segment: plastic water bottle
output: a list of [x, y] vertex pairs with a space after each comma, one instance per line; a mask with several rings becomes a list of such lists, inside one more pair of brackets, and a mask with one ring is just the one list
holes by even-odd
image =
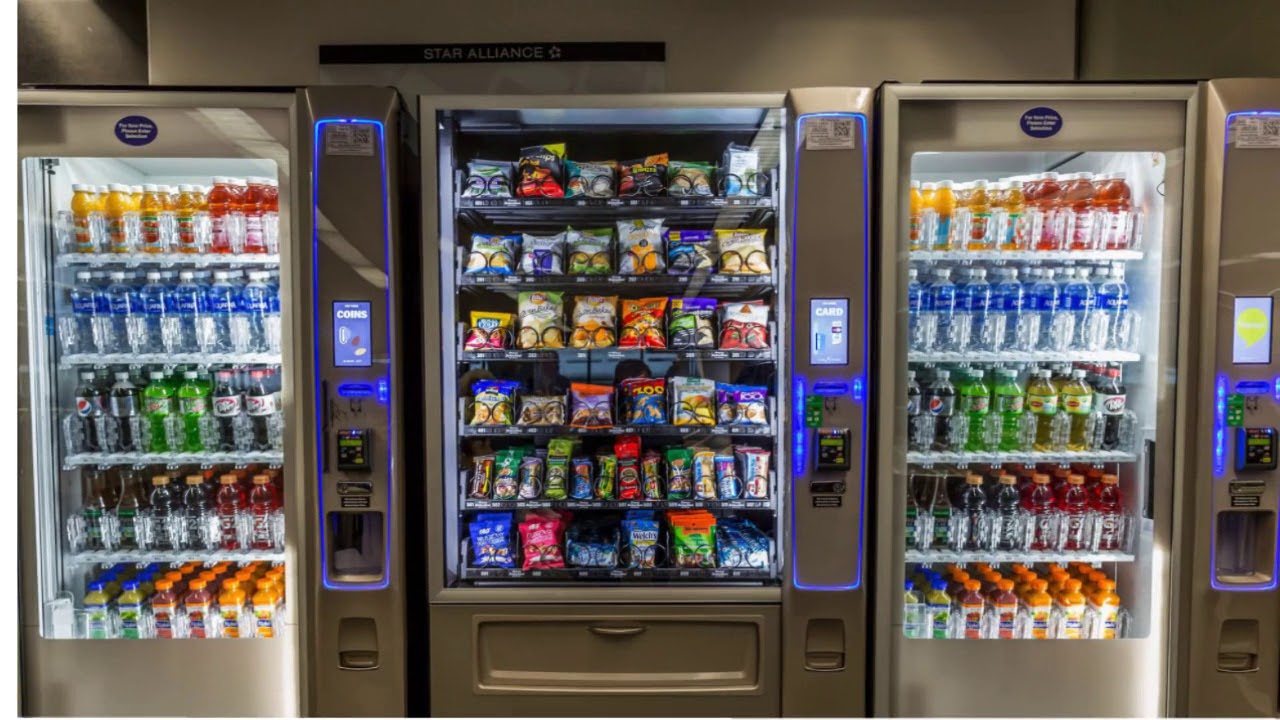
[[909, 332], [908, 350], [913, 351], [923, 350], [919, 319], [921, 308], [921, 301], [922, 287], [918, 280], [918, 271], [914, 268], [910, 268], [908, 272], [907, 301]]
[[120, 353], [129, 351], [128, 343], [129, 289], [125, 283], [126, 273], [119, 271], [114, 271], [108, 274], [109, 284], [98, 288], [95, 302], [96, 314], [95, 320], [98, 330], [95, 337], [99, 353]]
[[282, 341], [280, 290], [278, 271], [267, 273], [266, 283], [269, 289], [268, 298], [268, 311], [265, 317], [267, 344], [266, 350], [275, 354], [281, 351]]
[[935, 279], [929, 289], [929, 303], [937, 338], [936, 345], [938, 350], [955, 352], [964, 349], [958, 343], [959, 338], [956, 329], [955, 315], [957, 310], [957, 287], [950, 281], [951, 271], [945, 267], [935, 270]]
[[1020, 551], [1025, 549], [1024, 544], [1026, 535], [1024, 515], [1020, 507], [1020, 494], [1017, 488], [1015, 475], [1004, 474], [999, 477], [999, 485], [994, 495], [993, 506], [993, 530], [991, 538], [992, 549], [999, 551]]
[[267, 318], [270, 313], [271, 297], [271, 288], [266, 284], [267, 272], [249, 272], [249, 281], [242, 290], [241, 314], [238, 326], [241, 337], [237, 338], [236, 351], [241, 352], [266, 352], [269, 348], [267, 328]]
[[96, 342], [97, 290], [93, 282], [92, 273], [87, 271], [76, 272], [75, 283], [70, 292], [70, 298], [72, 309], [72, 317], [62, 324], [61, 331], [62, 346], [65, 353], [71, 354], [96, 352], [98, 346]]
[[[1020, 311], [1022, 292], [1021, 285], [1014, 280], [1010, 282], [1010, 276], [1016, 277], [1016, 271], [1010, 268], [997, 268], [992, 272], [991, 285], [991, 299], [987, 322], [987, 330], [989, 341], [986, 350], [998, 351], [1010, 346], [1011, 326], [1009, 304], [1013, 303], [1013, 313]], [[1010, 297], [1011, 287], [1013, 292], [1012, 298]]]
[[1103, 282], [1099, 285], [1095, 313], [1100, 319], [1102, 339], [1098, 349], [1128, 350], [1132, 348], [1137, 327], [1136, 317], [1129, 309], [1129, 288], [1124, 278], [1124, 269], [1122, 265], [1115, 265], [1110, 270]]
[[217, 549], [221, 539], [220, 529], [213, 504], [202, 475], [195, 474], [186, 476], [185, 483], [186, 487], [182, 497], [186, 518], [186, 547], [204, 550], [212, 550]]
[[961, 289], [962, 299], [958, 301], [967, 317], [970, 330], [963, 349], [971, 349], [991, 352], [999, 346], [994, 337], [995, 326], [989, 321], [992, 311], [992, 289], [986, 278], [986, 270], [979, 268], [972, 270], [968, 281]]
[[202, 352], [229, 352], [233, 350], [232, 335], [232, 316], [236, 303], [236, 288], [230, 283], [228, 273], [224, 271], [214, 271], [213, 276], [213, 283], [206, 291], [206, 300], [208, 312], [207, 335], [201, 348]]
[[960, 510], [965, 522], [965, 530], [962, 550], [979, 550], [984, 549], [986, 545], [988, 521], [987, 496], [982, 486], [983, 482], [982, 476], [977, 474], [968, 474], [965, 479], [966, 485], [960, 499]]
[[180, 337], [180, 352], [198, 352], [203, 349], [201, 339], [205, 333], [204, 322], [207, 316], [205, 295], [201, 287], [196, 284], [194, 273], [190, 271], [181, 271], [179, 275], [179, 281], [173, 292], [175, 306], [179, 319]]
[[1071, 322], [1060, 322], [1058, 332], [1066, 333], [1070, 329], [1069, 334], [1055, 335], [1055, 350], [1078, 350], [1086, 348], [1086, 335], [1088, 331], [1089, 319], [1094, 307], [1096, 298], [1094, 286], [1090, 281], [1088, 268], [1077, 268], [1074, 272], [1068, 271], [1067, 279], [1063, 287], [1063, 306]]
[[166, 288], [161, 281], [161, 274], [157, 271], [148, 271], [145, 276], [145, 284], [137, 291], [142, 313], [140, 320], [134, 320], [140, 328], [140, 345], [143, 349], [135, 351], [152, 353], [171, 352], [170, 345], [166, 338]]
[[1031, 350], [1052, 348], [1052, 329], [1055, 318], [1058, 312], [1060, 290], [1054, 279], [1054, 273], [1052, 269], [1045, 268], [1032, 271], [1035, 280], [1030, 290], [1031, 311], [1039, 318], [1038, 326], [1039, 334], [1035, 339], [1034, 346], [1025, 349]]
[[169, 475], [156, 475], [152, 481], [153, 489], [150, 496], [150, 538], [149, 547], [156, 550], [182, 550], [182, 540], [186, 524], [186, 514], [177, 492], [171, 486], [171, 481]]

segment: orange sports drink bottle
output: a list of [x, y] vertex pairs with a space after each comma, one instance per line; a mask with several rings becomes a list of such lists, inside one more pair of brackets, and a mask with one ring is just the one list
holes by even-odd
[[207, 208], [210, 224], [210, 244], [209, 251], [216, 254], [232, 254], [231, 234], [233, 221], [232, 214], [238, 207], [238, 195], [233, 185], [233, 179], [219, 176], [213, 178], [214, 184], [207, 195]]
[[161, 213], [165, 211], [165, 202], [158, 185], [148, 184], [143, 186], [143, 192], [139, 209], [140, 213], [141, 235], [141, 250], [146, 253], [156, 254], [164, 252], [168, 249], [164, 246], [161, 228]]
[[98, 233], [95, 229], [96, 216], [102, 212], [102, 201], [95, 186], [84, 184], [74, 184], [71, 202], [71, 209], [73, 221], [73, 248], [75, 253], [93, 253], [98, 251]]
[[1093, 250], [1093, 204], [1095, 193], [1091, 173], [1083, 172], [1068, 175], [1062, 190], [1062, 203], [1064, 215], [1063, 228], [1063, 243], [1071, 250]]
[[1036, 250], [1050, 251], [1064, 249], [1060, 213], [1062, 187], [1057, 173], [1045, 173], [1039, 182], [1036, 203], [1036, 207], [1042, 218], [1040, 232], [1035, 245]]
[[1132, 195], [1124, 173], [1118, 172], [1107, 175], [1103, 181], [1097, 184], [1094, 199], [1094, 209], [1101, 217], [1098, 226], [1101, 236], [1096, 244], [1102, 249], [1129, 249], [1131, 238]]

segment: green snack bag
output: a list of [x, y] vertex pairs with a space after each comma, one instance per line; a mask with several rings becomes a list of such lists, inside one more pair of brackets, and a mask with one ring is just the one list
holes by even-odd
[[560, 457], [567, 458], [571, 457], [575, 443], [573, 438], [552, 438], [548, 444], [548, 457]]
[[715, 567], [714, 536], [714, 525], [692, 524], [672, 524], [673, 558], [676, 567]]
[[680, 447], [667, 448], [666, 455], [668, 469], [667, 500], [683, 500], [690, 499], [692, 495], [692, 476], [693, 452], [690, 448]]
[[711, 177], [713, 172], [711, 163], [680, 161], [672, 160], [668, 166], [668, 195], [673, 196], [710, 196], [714, 194]]
[[612, 454], [597, 456], [597, 465], [599, 470], [594, 487], [594, 498], [604, 500], [611, 500], [615, 499], [617, 467], [617, 456]]
[[561, 456], [549, 456], [547, 460], [545, 482], [543, 497], [550, 500], [562, 500], [567, 499], [567, 479], [569, 467], [569, 461], [567, 457]]
[[568, 274], [573, 275], [608, 275], [613, 272], [612, 251], [613, 228], [570, 229], [567, 234], [568, 256]]
[[497, 500], [514, 500], [517, 496], [518, 481], [520, 464], [525, 454], [523, 449], [513, 449], [498, 451], [495, 466], [495, 472], [493, 498]]

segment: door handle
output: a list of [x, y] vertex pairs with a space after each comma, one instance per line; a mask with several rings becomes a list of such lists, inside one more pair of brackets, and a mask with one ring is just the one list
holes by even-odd
[[1227, 652], [1218, 654], [1217, 670], [1222, 673], [1241, 674], [1258, 672], [1257, 657], [1254, 653], [1240, 652]]
[[607, 637], [629, 637], [639, 635], [646, 631], [647, 627], [638, 625], [628, 626], [604, 626], [590, 625], [587, 629], [594, 634]]

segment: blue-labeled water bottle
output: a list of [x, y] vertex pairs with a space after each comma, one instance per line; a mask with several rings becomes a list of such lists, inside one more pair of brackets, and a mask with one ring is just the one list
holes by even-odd
[[907, 300], [909, 340], [907, 348], [911, 351], [922, 351], [927, 350], [921, 332], [922, 328], [921, 317], [923, 288], [918, 279], [918, 271], [911, 267], [908, 271]]
[[108, 310], [103, 337], [103, 352], [114, 353], [125, 353], [131, 350], [129, 339], [129, 328], [131, 315], [130, 298], [130, 289], [127, 283], [127, 274], [122, 271], [113, 271], [108, 274], [109, 284], [103, 291]]
[[1062, 291], [1064, 309], [1069, 321], [1056, 320], [1053, 350], [1076, 350], [1085, 349], [1088, 322], [1090, 314], [1093, 310], [1095, 301], [1095, 289], [1089, 278], [1089, 271], [1085, 267], [1067, 271], [1067, 278]]
[[1018, 271], [1013, 268], [1001, 268], [996, 271], [997, 282], [993, 288], [993, 304], [996, 309], [993, 314], [996, 324], [994, 334], [996, 345], [993, 350], [1017, 349], [1017, 329], [1024, 310], [1025, 287], [1018, 279]]
[[161, 353], [174, 351], [165, 337], [166, 327], [166, 288], [162, 282], [160, 271], [148, 271], [145, 276], [145, 284], [137, 290], [141, 305], [143, 333], [145, 340], [139, 352]]
[[956, 330], [955, 315], [957, 311], [957, 287], [950, 281], [951, 271], [947, 268], [940, 268], [934, 271], [935, 278], [929, 289], [929, 314], [932, 318], [936, 334], [936, 350], [954, 352], [962, 349], [958, 344], [959, 337]]
[[233, 351], [232, 334], [232, 316], [236, 303], [236, 289], [230, 282], [227, 271], [214, 271], [213, 282], [206, 292], [208, 320], [206, 320], [207, 332], [202, 351], [224, 353]]
[[1038, 333], [1035, 337], [1034, 346], [1026, 349], [1031, 350], [1048, 349], [1052, 347], [1052, 327], [1060, 304], [1060, 289], [1054, 278], [1054, 269], [1043, 268], [1032, 271], [1035, 279], [1030, 292], [1030, 301], [1032, 305], [1032, 311], [1038, 318]]
[[80, 271], [75, 274], [75, 282], [70, 291], [71, 316], [60, 318], [58, 331], [61, 347], [64, 354], [94, 353], [97, 349], [95, 330], [95, 318], [97, 314], [97, 290], [93, 283], [92, 272]]
[[173, 295], [179, 320], [181, 352], [208, 352], [206, 337], [210, 334], [205, 326], [207, 317], [205, 292], [196, 282], [193, 271], [181, 271], [179, 275], [179, 280], [174, 289]]
[[999, 347], [994, 336], [997, 324], [992, 322], [992, 289], [986, 278], [986, 269], [979, 268], [971, 271], [970, 277], [962, 290], [964, 298], [961, 302], [968, 316], [970, 328], [964, 349], [991, 351]]

